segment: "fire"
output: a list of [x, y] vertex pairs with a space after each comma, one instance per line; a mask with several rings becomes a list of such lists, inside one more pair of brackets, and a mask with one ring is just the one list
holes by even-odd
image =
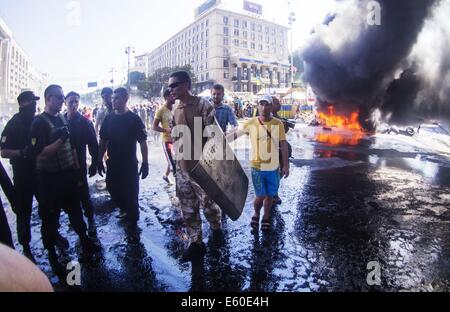
[[333, 106], [328, 106], [328, 113], [319, 113], [319, 121], [323, 124], [329, 127], [338, 127], [356, 131], [362, 131], [362, 128], [358, 120], [359, 116], [359, 112], [354, 112], [350, 114], [350, 117], [342, 116], [336, 114]]
[[352, 130], [348, 133], [338, 133], [334, 132], [318, 133], [315, 138], [317, 142], [333, 145], [358, 145], [361, 139], [364, 138], [364, 134], [363, 129], [358, 120], [359, 118], [359, 113], [355, 112], [351, 113], [349, 117], [341, 115], [337, 115], [333, 106], [328, 106], [328, 113], [319, 113], [319, 122], [329, 128], [334, 127], [348, 130]]
[[364, 134], [361, 132], [355, 132], [348, 135], [333, 133], [321, 133], [317, 134], [315, 140], [318, 142], [333, 145], [358, 145], [361, 139], [364, 138]]

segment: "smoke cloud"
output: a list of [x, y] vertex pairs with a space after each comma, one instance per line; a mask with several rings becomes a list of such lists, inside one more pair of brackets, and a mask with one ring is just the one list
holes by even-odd
[[[430, 118], [446, 118], [450, 121], [450, 25], [449, 21], [450, 7], [450, 0], [378, 0], [381, 7], [381, 25], [371, 25], [368, 21], [368, 17], [371, 13], [368, 0], [344, 0], [337, 2], [336, 12], [330, 12], [334, 18], [317, 27], [311, 35], [311, 39], [301, 53], [305, 62], [304, 80], [310, 84], [318, 96], [322, 105], [334, 104], [337, 110], [346, 113], [359, 109], [361, 122], [368, 130], [376, 124], [371, 117], [377, 115], [387, 122], [399, 124], [419, 123]], [[379, 109], [382, 114], [372, 114]]]

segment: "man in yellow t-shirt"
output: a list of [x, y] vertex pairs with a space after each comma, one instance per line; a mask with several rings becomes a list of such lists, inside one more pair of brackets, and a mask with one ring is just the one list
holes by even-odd
[[176, 164], [174, 160], [173, 147], [173, 140], [171, 136], [172, 127], [173, 119], [173, 115], [172, 111], [175, 101], [170, 92], [170, 90], [166, 89], [163, 95], [165, 100], [165, 103], [156, 113], [152, 128], [152, 130], [157, 132], [161, 132], [162, 141], [163, 145], [163, 149], [165, 154], [168, 165], [165, 175], [163, 176], [163, 180], [169, 184], [173, 184], [169, 177], [171, 170], [175, 177], [176, 171]]
[[[255, 191], [256, 197], [254, 204], [255, 213], [252, 219], [251, 225], [255, 228], [259, 226], [261, 208], [265, 208], [261, 226], [262, 231], [270, 230], [270, 222], [271, 210], [274, 198], [277, 195], [280, 181], [279, 172], [280, 162], [282, 163], [281, 170], [282, 177], [288, 178], [289, 174], [288, 147], [283, 123], [279, 120], [272, 117], [272, 98], [269, 96], [263, 96], [259, 101], [259, 117], [252, 118], [245, 123], [241, 129], [230, 134], [226, 137], [230, 141], [234, 140], [244, 134], [249, 135], [251, 143], [251, 163], [252, 179]], [[282, 160], [280, 157], [280, 149]]]

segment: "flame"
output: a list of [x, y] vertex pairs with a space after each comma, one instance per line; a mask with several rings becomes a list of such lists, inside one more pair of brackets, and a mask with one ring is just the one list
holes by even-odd
[[363, 129], [358, 120], [359, 118], [359, 113], [355, 112], [351, 113], [349, 117], [341, 115], [337, 115], [335, 112], [334, 106], [328, 106], [328, 113], [319, 113], [319, 122], [323, 125], [330, 127], [334, 127], [346, 129], [351, 131], [351, 133], [345, 133], [347, 134], [330, 132], [331, 133], [318, 133], [315, 138], [317, 142], [333, 145], [358, 145], [360, 141], [364, 136]]
[[335, 127], [346, 128], [350, 130], [361, 131], [363, 129], [358, 121], [359, 117], [359, 112], [354, 112], [350, 114], [350, 117], [342, 116], [336, 114], [333, 106], [328, 106], [328, 114], [324, 113], [319, 113], [319, 121], [323, 124], [329, 127]]
[[364, 133], [360, 132], [355, 132], [349, 135], [346, 135], [334, 133], [321, 133], [317, 134], [315, 140], [318, 142], [333, 145], [358, 145], [360, 141], [364, 136]]

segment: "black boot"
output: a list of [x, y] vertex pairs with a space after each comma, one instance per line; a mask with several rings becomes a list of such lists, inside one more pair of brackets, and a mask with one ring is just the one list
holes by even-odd
[[193, 261], [202, 259], [205, 256], [206, 252], [206, 246], [203, 242], [201, 243], [191, 243], [188, 249], [185, 250], [182, 257], [182, 261], [185, 262]]

